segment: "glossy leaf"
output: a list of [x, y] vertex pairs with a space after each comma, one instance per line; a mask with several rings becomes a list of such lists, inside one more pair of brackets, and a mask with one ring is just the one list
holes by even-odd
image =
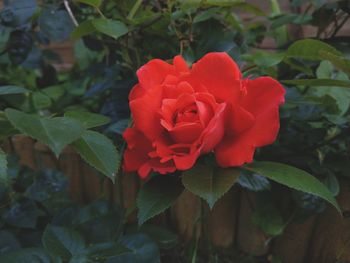
[[267, 178], [257, 174], [251, 174], [241, 173], [238, 179], [237, 183], [244, 188], [245, 188], [252, 191], [260, 191], [269, 190], [271, 187], [270, 183]]
[[320, 58], [328, 60], [337, 68], [349, 74], [350, 74], [350, 60], [342, 56], [337, 55], [330, 52], [325, 51], [321, 51], [320, 54]]
[[138, 222], [140, 226], [149, 219], [161, 213], [171, 206], [183, 191], [183, 188], [179, 179], [176, 175], [174, 176], [169, 175], [165, 176], [161, 175], [158, 175], [146, 182], [139, 192], [137, 199], [138, 217]]
[[120, 244], [113, 242], [109, 242], [111, 243], [100, 243], [94, 244], [88, 247], [84, 252], [92, 262], [95, 261], [99, 261], [103, 260], [104, 262], [109, 259], [123, 254], [132, 252], [131, 250]]
[[127, 248], [131, 250], [131, 252], [120, 255], [121, 256], [114, 257], [106, 261], [106, 263], [148, 263], [153, 262], [155, 263], [160, 262], [160, 254], [159, 249], [156, 243], [151, 240], [147, 235], [140, 233], [134, 234], [125, 236], [121, 239], [120, 243]]
[[104, 125], [109, 123], [111, 119], [103, 115], [89, 112], [85, 111], [68, 111], [66, 112], [65, 112], [64, 116], [79, 120], [79, 121], [83, 123], [87, 129], [88, 129]]
[[83, 3], [97, 8], [101, 5], [102, 1], [103, 0], [77, 0], [77, 2]]
[[286, 53], [286, 57], [296, 58], [300, 58], [312, 60], [320, 60], [321, 58], [320, 56], [321, 52], [325, 52], [338, 56], [342, 55], [341, 54], [338, 50], [331, 46], [321, 41], [312, 39], [303, 39], [305, 40], [300, 40], [295, 42], [287, 49]]
[[72, 20], [69, 15], [67, 11], [63, 9], [58, 9], [56, 6], [50, 5], [43, 7], [40, 14], [38, 21], [39, 26], [41, 31], [51, 40], [57, 42], [61, 42], [67, 39], [71, 33], [74, 27]]
[[49, 254], [53, 257], [58, 257], [67, 262], [73, 255], [76, 255], [83, 251], [85, 247], [85, 243], [83, 239], [79, 234], [79, 233], [73, 230], [63, 227], [48, 225], [45, 230], [43, 234], [42, 241], [44, 247]]
[[310, 174], [304, 171], [294, 167], [287, 165], [279, 163], [269, 162], [254, 162], [253, 164], [247, 165], [242, 168], [259, 174], [279, 183], [287, 186], [294, 189], [315, 195], [324, 199], [334, 206], [339, 212], [341, 211], [339, 206], [333, 195], [327, 188], [327, 187]]
[[155, 225], [148, 224], [144, 224], [141, 226], [132, 228], [128, 230], [128, 233], [138, 233], [136, 232], [144, 233], [146, 234], [158, 244], [160, 248], [165, 249], [169, 249], [175, 246], [178, 242], [178, 236], [170, 231], [166, 228]]
[[5, 183], [6, 185], [7, 179], [7, 159], [6, 155], [0, 147], [0, 183]]
[[92, 23], [96, 30], [100, 32], [110, 36], [116, 39], [124, 35], [128, 32], [128, 29], [125, 24], [119, 21], [106, 19], [104, 18], [98, 18], [100, 19], [96, 19], [92, 20]]
[[86, 131], [79, 139], [72, 144], [73, 146], [86, 162], [87, 162], [95, 168], [114, 181], [115, 179], [115, 174], [117, 171], [117, 167], [119, 167], [118, 160], [118, 153], [112, 141], [108, 139], [105, 135], [92, 131]]
[[186, 189], [191, 192], [207, 201], [211, 209], [218, 199], [226, 193], [233, 185], [237, 180], [240, 174], [239, 170], [233, 168], [229, 168], [225, 169], [211, 166], [199, 164], [189, 170], [184, 172], [182, 178], [182, 182]]
[[7, 117], [13, 126], [17, 129], [24, 134], [36, 139], [50, 147], [57, 157], [65, 146], [71, 143], [79, 138], [83, 133], [85, 129], [83, 125], [80, 122], [68, 117], [57, 117], [53, 118], [45, 117], [41, 117], [34, 115], [27, 114], [23, 112], [12, 109], [6, 109], [5, 112]]
[[3, 95], [17, 94], [21, 94], [30, 92], [31, 91], [22, 87], [14, 86], [10, 86], [10, 85], [8, 86], [1, 86], [0, 89], [0, 96]]
[[85, 36], [90, 34], [96, 31], [96, 29], [93, 24], [92, 21], [94, 20], [86, 20], [80, 24], [72, 31], [71, 36], [74, 39], [78, 39]]

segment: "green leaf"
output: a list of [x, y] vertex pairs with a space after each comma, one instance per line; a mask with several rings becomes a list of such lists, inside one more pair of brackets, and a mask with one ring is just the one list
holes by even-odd
[[270, 192], [264, 192], [256, 195], [256, 205], [252, 217], [252, 222], [268, 235], [273, 236], [277, 236], [282, 234], [284, 229], [286, 225], [280, 212], [274, 203], [274, 200]]
[[96, 31], [96, 29], [93, 24], [92, 21], [94, 20], [86, 20], [73, 30], [71, 34], [71, 38], [75, 40], [76, 40], [82, 37], [90, 34]]
[[100, 243], [94, 244], [88, 247], [85, 251], [85, 252], [88, 256], [90, 258], [91, 262], [99, 261], [103, 260], [104, 263], [106, 259], [107, 259], [120, 255], [131, 252], [131, 250], [120, 244], [114, 243], [115, 242], [112, 242], [108, 243]]
[[96, 8], [99, 8], [102, 2], [102, 0], [75, 0], [78, 2], [86, 4], [92, 6]]
[[51, 263], [50, 257], [49, 257], [43, 249], [39, 248], [24, 248], [26, 249], [22, 249], [14, 251], [7, 252], [3, 254], [0, 254], [0, 262], [13, 263]]
[[82, 157], [86, 161], [95, 168], [114, 181], [117, 168], [119, 165], [117, 162], [118, 158], [118, 154], [116, 149], [113, 144], [114, 143], [104, 135], [97, 132], [91, 131], [86, 131], [81, 137], [81, 138], [74, 142], [72, 145]]
[[345, 80], [327, 79], [296, 79], [292, 80], [281, 80], [282, 83], [294, 85], [313, 86], [326, 86], [343, 87], [350, 88], [350, 82], [349, 80]]
[[215, 17], [220, 9], [218, 8], [211, 8], [209, 9], [208, 9], [199, 13], [194, 17], [193, 21], [194, 25], [196, 23], [202, 22], [208, 20], [213, 17]]
[[6, 155], [0, 147], [0, 183], [7, 183], [7, 159]]
[[23, 112], [12, 109], [6, 109], [5, 113], [8, 119], [14, 127], [24, 134], [36, 139], [45, 144], [49, 146], [55, 154], [58, 157], [63, 148], [67, 145], [78, 139], [82, 135], [85, 130], [84, 126], [80, 122], [68, 117], [54, 117], [56, 118], [43, 117], [27, 114]]
[[207, 6], [205, 5], [212, 6], [225, 6], [223, 7], [232, 6], [237, 4], [241, 4], [245, 2], [246, 1], [238, 0], [202, 0], [201, 3], [201, 5]]
[[178, 242], [178, 236], [175, 234], [171, 232], [166, 228], [155, 225], [148, 224], [144, 224], [141, 226], [132, 228], [127, 231], [127, 233], [135, 233], [139, 232], [147, 234], [150, 237], [158, 244], [161, 249], [170, 249], [174, 247]]
[[33, 93], [32, 98], [35, 109], [37, 109], [37, 110], [49, 108], [51, 105], [51, 100], [48, 96], [43, 93], [39, 91]]
[[11, 136], [16, 134], [17, 132], [15, 128], [12, 125], [5, 117], [1, 116], [3, 113], [4, 112], [0, 112], [0, 142], [1, 142]]
[[211, 166], [199, 164], [189, 170], [184, 172], [182, 178], [182, 182], [186, 189], [191, 192], [206, 200], [212, 209], [217, 200], [227, 192], [233, 185], [237, 180], [240, 174], [239, 170], [232, 168], [225, 169]]
[[162, 175], [158, 175], [148, 181], [141, 189], [138, 195], [137, 199], [138, 217], [138, 222], [140, 226], [149, 219], [161, 213], [171, 206], [173, 203], [183, 191], [183, 187], [180, 180], [177, 176], [168, 175], [164, 176]]
[[31, 91], [22, 87], [14, 86], [10, 86], [10, 85], [8, 86], [1, 86], [0, 89], [0, 95], [4, 95], [17, 94], [21, 94], [30, 92]]
[[337, 178], [334, 174], [326, 174], [328, 175], [324, 178], [323, 182], [327, 187], [333, 194], [335, 196], [337, 196], [338, 195], [340, 191], [340, 187], [339, 182]]
[[304, 171], [294, 167], [287, 165], [279, 163], [269, 162], [254, 162], [253, 164], [247, 165], [242, 168], [259, 174], [279, 183], [287, 186], [291, 188], [315, 195], [320, 197], [324, 199], [330, 203], [340, 212], [341, 210], [331, 192], [319, 181], [314, 177], [308, 173]]
[[257, 51], [255, 54], [251, 55], [250, 54], [246, 55], [242, 55], [242, 58], [245, 59], [249, 61], [253, 61], [257, 66], [262, 68], [266, 68], [274, 66], [278, 64], [283, 60], [284, 56], [284, 54], [282, 53], [274, 53], [261, 51]]
[[41, 10], [40, 15], [38, 19], [38, 24], [42, 33], [46, 36], [52, 41], [57, 42], [61, 42], [67, 39], [73, 30], [74, 29], [74, 25], [71, 18], [68, 13], [65, 9], [59, 9], [58, 6], [52, 5], [44, 5]]
[[45, 230], [43, 234], [42, 241], [44, 247], [49, 254], [53, 257], [60, 257], [63, 261], [67, 261], [74, 255], [76, 255], [83, 251], [85, 247], [85, 243], [83, 239], [79, 234], [79, 233], [73, 230], [63, 227], [48, 225]]
[[72, 118], [78, 120], [84, 124], [87, 129], [88, 129], [104, 125], [109, 123], [111, 119], [103, 115], [89, 112], [85, 111], [68, 111], [66, 112], [65, 112], [64, 116]]
[[239, 177], [237, 181], [238, 184], [242, 187], [252, 191], [262, 191], [269, 190], [271, 187], [270, 183], [267, 178], [257, 174], [247, 174], [242, 172]]
[[120, 243], [131, 251], [130, 253], [125, 253], [121, 255], [111, 258], [110, 263], [128, 263], [126, 262], [135, 263], [148, 263], [153, 262], [155, 263], [160, 262], [160, 252], [158, 247], [156, 243], [146, 235], [141, 233], [135, 234], [127, 235], [121, 238]]
[[338, 50], [331, 46], [321, 41], [312, 39], [303, 39], [305, 40], [300, 40], [295, 42], [287, 49], [286, 53], [286, 57], [296, 58], [300, 58], [312, 60], [321, 60], [324, 59], [320, 57], [321, 52], [326, 52], [332, 54], [336, 56], [340, 56], [342, 55]]
[[320, 58], [323, 59], [329, 60], [335, 67], [349, 74], [350, 74], [350, 60], [345, 58], [346, 57], [342, 56], [336, 55], [330, 52], [324, 51], [320, 51]]
[[95, 19], [91, 21], [96, 30], [112, 37], [116, 39], [128, 33], [128, 29], [126, 25], [123, 23], [119, 21], [106, 19], [104, 18], [98, 18], [100, 19]]
[[42, 215], [35, 202], [31, 200], [27, 199], [21, 199], [23, 200], [19, 200], [16, 202], [12, 203], [10, 207], [6, 211], [2, 213], [2, 219], [8, 224], [12, 226], [14, 226], [18, 228], [24, 228], [33, 229], [36, 227], [38, 219], [39, 216]]

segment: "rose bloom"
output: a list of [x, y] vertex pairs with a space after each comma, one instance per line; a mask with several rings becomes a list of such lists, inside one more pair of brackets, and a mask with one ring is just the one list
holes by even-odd
[[163, 174], [190, 169], [201, 154], [215, 153], [217, 164], [221, 167], [230, 167], [239, 166], [251, 162], [256, 148], [270, 144], [275, 141], [279, 128], [279, 107], [284, 101], [284, 88], [275, 80], [269, 77], [261, 77], [254, 79], [242, 79], [242, 74], [237, 65], [227, 53], [209, 53], [189, 68], [182, 56], [176, 56], [173, 60], [173, 65], [158, 59], [153, 59], [136, 71], [139, 83], [134, 86], [129, 96], [130, 108], [134, 122], [131, 128], [126, 129], [123, 136], [127, 143], [127, 148], [124, 154], [124, 171], [128, 172], [137, 171], [141, 178], [146, 178], [151, 171]]

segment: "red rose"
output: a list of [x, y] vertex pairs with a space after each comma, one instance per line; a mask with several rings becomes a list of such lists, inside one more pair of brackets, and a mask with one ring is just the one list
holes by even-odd
[[138, 171], [140, 177], [145, 178], [152, 170], [162, 174], [191, 168], [199, 156], [214, 151], [218, 166], [225, 167], [239, 166], [245, 163], [252, 162], [255, 148], [270, 144], [275, 141], [279, 128], [279, 105], [284, 102], [284, 89], [277, 81], [269, 77], [260, 77], [254, 80], [242, 79], [242, 75], [237, 65], [226, 53], [208, 53], [190, 68], [181, 56], [175, 56], [172, 65], [158, 59], [152, 60], [140, 68], [137, 72], [139, 83], [134, 86], [129, 96], [131, 110], [134, 123], [133, 127], [126, 130], [123, 135], [128, 146], [124, 154], [124, 171]]

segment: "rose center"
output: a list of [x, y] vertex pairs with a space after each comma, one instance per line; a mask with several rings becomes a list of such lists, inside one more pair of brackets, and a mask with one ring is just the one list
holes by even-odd
[[173, 123], [176, 125], [185, 122], [195, 122], [199, 121], [198, 114], [198, 110], [196, 105], [194, 104], [178, 111], [174, 114], [173, 119]]

